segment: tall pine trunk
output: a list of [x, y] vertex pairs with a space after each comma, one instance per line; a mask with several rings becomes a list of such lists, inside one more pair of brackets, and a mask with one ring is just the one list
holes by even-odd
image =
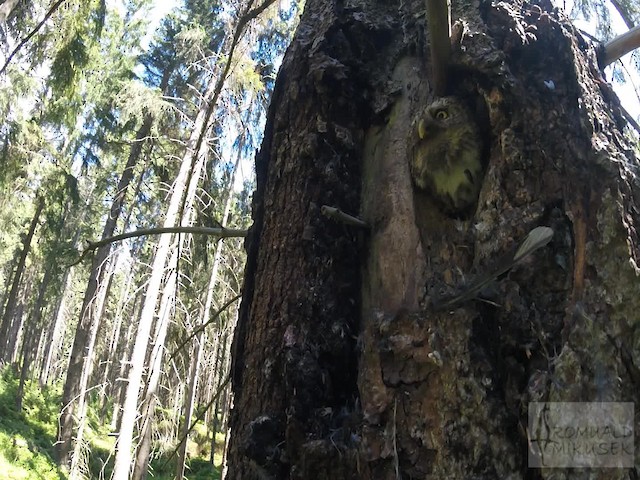
[[16, 316], [16, 310], [18, 298], [18, 293], [25, 270], [27, 257], [31, 249], [33, 238], [45, 205], [43, 198], [39, 198], [36, 202], [36, 208], [30, 223], [29, 229], [24, 238], [22, 248], [15, 271], [12, 278], [11, 287], [4, 307], [2, 319], [0, 322], [0, 364], [10, 361], [14, 357], [17, 340], [18, 328], [14, 328], [17, 321]]
[[[93, 362], [92, 354], [100, 317], [97, 308], [97, 299], [99, 288], [104, 278], [106, 262], [112, 246], [108, 244], [98, 248], [94, 255], [80, 313], [80, 319], [76, 328], [63, 394], [58, 434], [57, 453], [60, 464], [69, 466], [74, 448], [73, 433], [85, 412], [76, 411], [83, 404], [89, 376], [88, 372]], [[128, 159], [120, 178], [115, 196], [103, 228], [102, 239], [113, 236], [121, 213], [128, 188], [134, 176], [134, 170], [143, 152], [143, 146], [151, 130], [154, 118], [147, 114], [136, 135], [136, 140], [131, 148]]]
[[72, 281], [74, 271], [72, 267], [65, 271], [62, 282], [61, 292], [57, 301], [54, 311], [52, 312], [53, 324], [48, 327], [45, 337], [45, 341], [40, 378], [40, 384], [43, 386], [48, 383], [52, 377], [52, 370], [58, 356], [66, 325], [65, 305]]
[[[475, 101], [487, 147], [486, 172], [476, 210], [463, 220], [447, 216], [426, 193], [416, 191], [410, 178], [408, 138], [414, 117], [433, 100], [423, 1], [353, 1], [309, 0], [277, 81], [260, 152], [256, 157], [257, 183], [241, 312], [234, 342], [233, 399], [227, 478], [240, 479], [551, 478], [559, 472], [527, 469], [527, 407], [530, 401], [638, 401], [640, 350], [638, 267], [640, 259], [638, 161], [623, 134], [624, 124], [615, 95], [601, 77], [596, 46], [584, 39], [548, 1], [461, 2], [453, 5], [453, 19], [464, 19], [466, 30], [454, 48], [447, 94]], [[553, 241], [492, 284], [489, 303], [470, 300], [441, 311], [432, 306], [441, 298], [461, 292], [475, 276], [486, 274], [536, 226], [552, 227]], [[325, 204], [366, 220], [368, 231], [334, 221], [321, 213]], [[588, 478], [623, 478], [603, 468]], [[581, 478], [582, 472], [566, 470], [563, 478]]]
[[42, 316], [45, 305], [45, 296], [48, 287], [53, 277], [53, 269], [50, 265], [45, 271], [39, 286], [37, 298], [28, 321], [22, 347], [22, 360], [20, 380], [17, 394], [16, 395], [16, 404], [19, 411], [22, 407], [24, 390], [24, 386], [26, 382], [29, 368], [33, 360], [37, 360], [38, 349], [42, 328]]
[[[159, 240], [154, 256], [150, 278], [148, 282], [131, 358], [131, 364], [123, 407], [122, 420], [118, 440], [114, 470], [114, 477], [119, 478], [127, 478], [131, 466], [134, 426], [138, 410], [138, 397], [142, 383], [142, 377], [149, 336], [156, 312], [156, 305], [158, 301], [174, 235], [162, 235]], [[213, 84], [206, 93], [194, 124], [194, 129], [175, 181], [173, 185], [163, 227], [173, 227], [179, 224], [186, 226], [196, 191], [197, 183], [204, 165], [206, 145], [202, 140], [207, 130], [211, 112], [211, 102], [215, 101]]]
[[[181, 442], [177, 456], [176, 479], [183, 480], [187, 451], [187, 440], [191, 423], [191, 419], [195, 406], [197, 389], [203, 351], [207, 340], [206, 329], [202, 328], [195, 338], [195, 353], [192, 357], [188, 386], [185, 397], [184, 412], [184, 420], [179, 437]], [[220, 239], [216, 245], [213, 263], [207, 289], [205, 302], [202, 310], [198, 328], [203, 327], [209, 320], [215, 292], [218, 285], [218, 274], [222, 255], [223, 243]], [[233, 170], [225, 194], [223, 213], [220, 225], [226, 228], [234, 196], [234, 187], [241, 159], [245, 136], [241, 134]], [[215, 369], [214, 374], [221, 377], [225, 374]], [[215, 445], [215, 430], [214, 428], [212, 445]], [[217, 413], [214, 407], [214, 418]], [[219, 320], [215, 324], [220, 325]]]

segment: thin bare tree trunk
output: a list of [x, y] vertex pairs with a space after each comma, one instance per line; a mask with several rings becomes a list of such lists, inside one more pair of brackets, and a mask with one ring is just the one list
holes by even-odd
[[114, 362], [117, 357], [118, 342], [120, 341], [120, 337], [123, 321], [125, 306], [130, 294], [134, 278], [133, 271], [127, 278], [127, 282], [122, 292], [115, 317], [111, 337], [109, 341], [109, 346], [104, 355], [104, 366], [101, 378], [100, 398], [101, 408], [101, 419], [104, 424], [106, 411], [104, 407], [107, 401], [107, 394], [109, 390], [108, 386], [110, 383], [110, 375]]
[[74, 443], [74, 447], [69, 474], [70, 479], [80, 478], [81, 465], [84, 437], [84, 430], [86, 425], [87, 401], [86, 389], [88, 388], [90, 376], [94, 368], [93, 363], [95, 347], [99, 329], [103, 315], [106, 298], [113, 276], [116, 263], [116, 259], [112, 257], [111, 261], [104, 267], [108, 270], [105, 280], [100, 283], [98, 287], [96, 303], [94, 313], [96, 320], [91, 323], [91, 327], [89, 334], [85, 360], [82, 367], [80, 384], [82, 389], [77, 403], [76, 412], [77, 425]]
[[[119, 368], [117, 376], [114, 382], [114, 391], [113, 396], [115, 400], [113, 406], [110, 427], [111, 431], [119, 431], [121, 419], [121, 407], [124, 402], [125, 388], [124, 382], [125, 382], [129, 366], [128, 361], [133, 343], [134, 322], [132, 322], [128, 325], [126, 333], [122, 342], [122, 352], [120, 356]], [[134, 314], [133, 318], [138, 318]]]
[[54, 361], [57, 357], [66, 326], [65, 303], [66, 296], [69, 291], [73, 276], [73, 268], [69, 268], [65, 273], [63, 281], [63, 287], [54, 312], [53, 314], [54, 322], [49, 334], [45, 338], [45, 349], [43, 355], [43, 363], [40, 376], [40, 384], [44, 385], [48, 383], [51, 375], [51, 371]]
[[[138, 397], [140, 389], [149, 335], [152, 327], [161, 286], [170, 250], [173, 235], [164, 235], [159, 240], [154, 257], [151, 274], [147, 287], [131, 359], [131, 365], [123, 409], [123, 417], [118, 442], [114, 470], [114, 478], [124, 478], [129, 475], [132, 454], [134, 422], [137, 415]], [[186, 205], [185, 216], [189, 213], [205, 158], [204, 152], [189, 150], [184, 157], [177, 177], [173, 186], [167, 212], [165, 216], [164, 227], [174, 227], [178, 221], [181, 205]], [[200, 135], [208, 129], [207, 125], [203, 123], [206, 119], [206, 109], [202, 109], [199, 113], [195, 123], [193, 134], [189, 145], [195, 144]], [[208, 105], [205, 99], [202, 105]]]
[[185, 393], [185, 398], [183, 427], [180, 432], [179, 436], [182, 442], [178, 451], [177, 460], [176, 480], [182, 480], [184, 477], [184, 472], [188, 439], [188, 430], [190, 426], [194, 408], [198, 378], [203, 349], [203, 343], [206, 342], [206, 332], [202, 331], [197, 337], [195, 348], [195, 353], [192, 357], [189, 374], [190, 375], [187, 389]]
[[[28, 328], [24, 336], [21, 373], [16, 402], [19, 411], [22, 407], [22, 398], [29, 367], [33, 360], [37, 360], [37, 351], [38, 341], [41, 336], [37, 334], [41, 329], [41, 324], [42, 314], [44, 307], [46, 290], [52, 278], [52, 269], [49, 265], [46, 269], [39, 287], [38, 296], [34, 305], [29, 319], [27, 322]], [[35, 347], [36, 351], [32, 351]]]
[[18, 410], [22, 410], [24, 387], [27, 380], [30, 365], [34, 359], [37, 359], [37, 353], [38, 341], [40, 337], [37, 332], [41, 331], [41, 321], [45, 298], [47, 288], [52, 278], [52, 268], [48, 267], [45, 272], [40, 284], [37, 298], [32, 310], [30, 317], [27, 322], [27, 326], [22, 343], [22, 361], [20, 379], [16, 395], [16, 406]]
[[[56, 449], [59, 461], [63, 465], [70, 465], [73, 448], [73, 432], [76, 426], [75, 414], [78, 403], [84, 396], [87, 386], [88, 376], [82, 373], [85, 368], [85, 364], [91, 365], [94, 359], [87, 354], [94, 352], [93, 343], [96, 337], [91, 334], [99, 327], [93, 323], [100, 323], [100, 318], [96, 309], [96, 301], [99, 287], [105, 274], [104, 267], [112, 245], [106, 245], [97, 249], [93, 258], [89, 278], [85, 292], [71, 352], [63, 394], [62, 405]], [[144, 143], [150, 132], [154, 119], [148, 114], [137, 132], [136, 139], [131, 148], [128, 159], [119, 181], [116, 194], [113, 201], [103, 229], [102, 239], [112, 237], [122, 210], [127, 190], [133, 178], [135, 168], [141, 156]]]
[[20, 373], [20, 378], [18, 388], [16, 394], [16, 407], [19, 412], [22, 408], [22, 406], [25, 384], [27, 380], [29, 367], [33, 356], [31, 350], [35, 345], [37, 337], [34, 330], [31, 330], [25, 333], [22, 349], [22, 363]]
[[[151, 451], [152, 432], [155, 409], [157, 402], [157, 393], [161, 378], [166, 335], [175, 307], [175, 292], [177, 280], [177, 267], [170, 270], [168, 277], [163, 288], [163, 294], [160, 302], [158, 320], [156, 324], [153, 346], [149, 359], [149, 375], [146, 387], [142, 397], [140, 438], [133, 469], [132, 480], [144, 480], [148, 473], [148, 461]], [[169, 265], [177, 265], [179, 249], [178, 245], [174, 245]]]
[[44, 202], [43, 198], [39, 198], [36, 202], [36, 208], [32, 218], [28, 232], [23, 241], [22, 249], [19, 260], [14, 273], [10, 291], [5, 306], [2, 319], [0, 323], [0, 364], [10, 360], [14, 355], [15, 351], [17, 330], [13, 327], [19, 289], [22, 277], [24, 273], [27, 257], [30, 251], [35, 232], [40, 220], [40, 216], [44, 208]]
[[[191, 418], [196, 397], [197, 377], [200, 371], [200, 363], [206, 339], [206, 329], [201, 329], [196, 337], [196, 350], [190, 370], [191, 375], [188, 388], [185, 397], [184, 419], [182, 431], [180, 435], [182, 442], [178, 451], [177, 466], [177, 479], [182, 480], [185, 466], [187, 441], [182, 439], [188, 436], [188, 430], [191, 424]], [[222, 252], [223, 244], [221, 238], [216, 245], [214, 260], [208, 285], [205, 303], [203, 307], [198, 327], [203, 325], [209, 317], [213, 303], [213, 299], [218, 282], [218, 275]], [[240, 164], [244, 142], [244, 134], [241, 134], [233, 170], [226, 191], [221, 226], [226, 227], [233, 200], [234, 187]], [[213, 371], [222, 378], [223, 373]], [[214, 432], [213, 444], [215, 444], [215, 430]], [[219, 326], [221, 321], [215, 322]]]

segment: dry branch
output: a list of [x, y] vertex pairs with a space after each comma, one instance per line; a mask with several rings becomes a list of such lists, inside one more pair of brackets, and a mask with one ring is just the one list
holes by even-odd
[[625, 33], [617, 37], [605, 44], [604, 49], [605, 53], [602, 68], [609, 65], [628, 53], [640, 47], [640, 26], [636, 26]]
[[451, 17], [449, 0], [425, 0], [426, 4], [430, 44], [432, 75], [433, 84], [436, 95], [443, 96], [446, 92], [448, 67], [449, 63], [451, 44], [450, 46], [451, 24], [450, 17]]
[[21, 40], [11, 53], [10, 53], [0, 71], [0, 75], [5, 72], [6, 69], [13, 58], [23, 46], [27, 44], [29, 40], [33, 37], [46, 22], [55, 12], [64, 1], [65, 0], [59, 0], [54, 3], [46, 13], [44, 17], [29, 33], [25, 38]]
[[246, 237], [248, 230], [240, 229], [217, 228], [197, 227], [191, 227], [184, 226], [180, 227], [168, 227], [141, 229], [109, 237], [95, 242], [87, 241], [88, 246], [82, 252], [80, 258], [70, 266], [80, 263], [89, 253], [98, 248], [105, 245], [126, 239], [148, 235], [152, 235], [170, 233], [179, 233], [202, 234], [216, 236], [223, 238]]

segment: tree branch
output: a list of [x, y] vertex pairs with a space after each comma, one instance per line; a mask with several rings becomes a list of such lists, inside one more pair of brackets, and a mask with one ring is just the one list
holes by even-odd
[[450, 46], [451, 24], [450, 17], [451, 17], [449, 0], [425, 0], [427, 12], [427, 19], [430, 43], [431, 62], [433, 87], [437, 96], [442, 96], [446, 93], [447, 79], [451, 45]]
[[602, 67], [605, 67], [619, 59], [626, 54], [640, 47], [640, 26], [636, 26], [625, 33], [604, 44], [604, 53], [605, 51]]
[[78, 264], [92, 251], [102, 246], [129, 238], [133, 238], [148, 235], [171, 233], [181, 233], [202, 234], [216, 236], [223, 238], [246, 237], [248, 231], [239, 229], [217, 228], [197, 227], [180, 226], [176, 227], [168, 227], [141, 229], [109, 237], [95, 242], [87, 241], [88, 246], [81, 254], [80, 258], [70, 266]]
[[[210, 89], [208, 87], [204, 99], [207, 104], [202, 124], [204, 126], [199, 133], [193, 148], [192, 168], [185, 184], [190, 185], [194, 166], [208, 130], [209, 120], [214, 110], [223, 87], [230, 72], [234, 53], [246, 26], [249, 22], [257, 17], [272, 4], [275, 3], [275, 0], [264, 0], [258, 7], [251, 9], [253, 0], [247, 6], [246, 14], [245, 12], [238, 21], [231, 42], [224, 67], [221, 75], [213, 86], [212, 94], [209, 98], [209, 93]], [[183, 215], [185, 197], [180, 208], [180, 219]]]
[[189, 341], [202, 331], [209, 325], [215, 321], [219, 316], [223, 312], [242, 296], [241, 294], [235, 296], [225, 303], [208, 321], [194, 329], [188, 337], [183, 341], [180, 344], [171, 354], [168, 359], [167, 363], [173, 360], [175, 357]]
[[58, 8], [65, 0], [56, 0], [50, 8], [46, 13], [44, 17], [32, 30], [25, 38], [21, 40], [7, 58], [4, 64], [0, 70], [0, 76], [4, 73], [9, 64], [13, 58], [18, 52], [39, 30], [53, 14]]
[[614, 7], [626, 25], [628, 29], [632, 29], [635, 25], [628, 8], [624, 6], [617, 0], [610, 0], [610, 2]]
[[640, 126], [633, 116], [621, 105], [620, 106], [620, 107], [622, 114], [631, 126], [635, 129], [639, 136], [640, 134]]
[[327, 217], [339, 222], [349, 225], [361, 228], [367, 229], [369, 228], [368, 224], [359, 218], [353, 216], [348, 214], [337, 208], [326, 205], [321, 206], [321, 213]]

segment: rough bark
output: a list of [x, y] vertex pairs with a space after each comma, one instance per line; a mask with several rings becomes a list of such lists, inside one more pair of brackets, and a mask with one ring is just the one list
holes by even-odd
[[[340, 426], [348, 422], [357, 397], [355, 337], [359, 321], [359, 260], [358, 233], [324, 218], [319, 211], [323, 203], [338, 207], [348, 213], [358, 213], [361, 146], [366, 122], [371, 113], [367, 107], [361, 79], [350, 78], [360, 59], [373, 58], [373, 43], [356, 53], [332, 2], [308, 2], [297, 34], [284, 60], [271, 103], [264, 140], [256, 161], [257, 187], [242, 306], [234, 344], [233, 382], [235, 397], [231, 425], [232, 433], [228, 454], [229, 467], [227, 478], [324, 478], [328, 469], [338, 478], [348, 478], [355, 470], [354, 451], [344, 452], [331, 446], [331, 436], [341, 443]], [[342, 53], [351, 56], [346, 65]], [[336, 471], [346, 464], [341, 475]]]
[[[462, 220], [442, 213], [428, 195], [414, 190], [409, 173], [408, 129], [416, 113], [432, 100], [422, 2], [309, 1], [278, 78], [257, 165], [257, 185], [243, 299], [234, 345], [232, 430], [227, 478], [234, 479], [557, 478], [586, 478], [580, 470], [533, 470], [527, 468], [527, 408], [530, 401], [637, 401], [640, 357], [637, 311], [639, 307], [639, 163], [625, 137], [619, 103], [597, 67], [597, 46], [589, 43], [547, 1], [461, 2], [453, 4], [453, 19], [463, 18], [468, 26], [459, 46], [454, 44], [449, 92], [475, 105], [486, 143], [486, 173], [476, 210]], [[485, 295], [491, 303], [473, 300], [443, 312], [432, 307], [442, 296], [455, 295], [540, 224], [554, 228], [552, 243], [496, 281]], [[324, 219], [319, 210], [324, 203], [361, 216], [371, 227], [367, 235]], [[591, 471], [589, 479], [637, 478], [627, 470], [604, 469]]]

